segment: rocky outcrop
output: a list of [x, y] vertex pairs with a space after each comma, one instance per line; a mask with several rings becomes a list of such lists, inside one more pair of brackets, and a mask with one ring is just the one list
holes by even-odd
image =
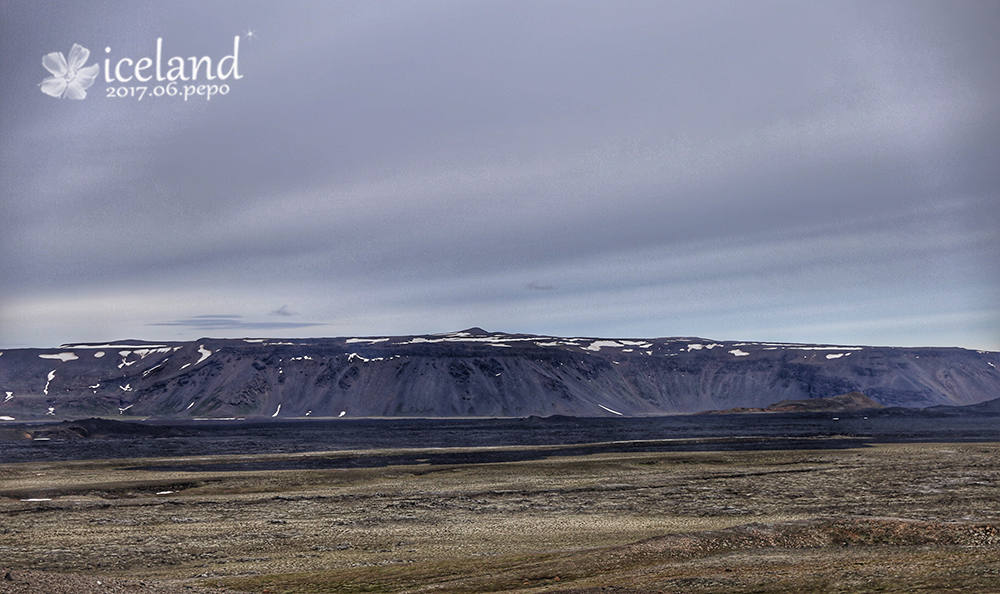
[[916, 407], [971, 405], [1000, 397], [1000, 353], [953, 348], [900, 348], [735, 342], [688, 338], [627, 339], [569, 338], [497, 333], [474, 329], [441, 335], [312, 339], [206, 339], [185, 343], [152, 343], [140, 341], [67, 345], [54, 349], [14, 349], [0, 354], [0, 418], [29, 419], [98, 416], [185, 418], [215, 417], [518, 416], [562, 414], [580, 416], [645, 415], [735, 408], [764, 408], [775, 402], [830, 398], [858, 391], [879, 405]]

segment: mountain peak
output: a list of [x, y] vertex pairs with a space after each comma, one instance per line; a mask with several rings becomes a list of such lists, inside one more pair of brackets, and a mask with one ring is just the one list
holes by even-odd
[[475, 336], [487, 336], [491, 334], [491, 333], [479, 327], [472, 327], [461, 331], [458, 333], [465, 334]]

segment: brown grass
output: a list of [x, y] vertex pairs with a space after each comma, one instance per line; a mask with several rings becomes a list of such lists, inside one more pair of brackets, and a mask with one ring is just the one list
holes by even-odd
[[[847, 450], [609, 454], [510, 463], [333, 470], [194, 472], [134, 470], [138, 466], [168, 461], [99, 461], [5, 465], [0, 470], [0, 552], [5, 567], [224, 586], [251, 592], [595, 592], [612, 587], [635, 592], [1000, 592], [1000, 444], [909, 444]], [[20, 501], [40, 495], [52, 501]]]

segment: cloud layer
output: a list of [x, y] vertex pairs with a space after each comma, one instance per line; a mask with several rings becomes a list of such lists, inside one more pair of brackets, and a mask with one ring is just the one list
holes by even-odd
[[[495, 2], [359, 3], [140, 3], [55, 10], [56, 4], [0, 5], [0, 176], [0, 348], [126, 338], [165, 340], [254, 333], [284, 336], [437, 332], [467, 327], [571, 335], [634, 336], [697, 335], [719, 338], [906, 345], [931, 344], [1000, 349], [1000, 78], [995, 67], [1000, 11], [995, 3], [901, 2], [878, 3], [684, 2], [499, 3]], [[233, 35], [241, 35], [240, 72], [228, 94], [208, 101], [109, 99], [103, 60], [150, 56], [159, 37], [168, 55], [222, 56], [232, 51]], [[57, 100], [39, 92], [42, 56], [78, 43], [90, 49], [102, 72], [84, 101]]]

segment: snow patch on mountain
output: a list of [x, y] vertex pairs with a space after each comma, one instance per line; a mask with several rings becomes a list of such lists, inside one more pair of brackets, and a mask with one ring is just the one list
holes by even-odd
[[598, 404], [599, 407], [611, 413], [616, 415], [623, 416], [623, 413], [619, 412], [600, 404]]
[[40, 354], [39, 358], [45, 359], [58, 360], [65, 362], [80, 359], [75, 353], [71, 352], [61, 352], [56, 354]]
[[625, 346], [617, 341], [609, 340], [598, 340], [593, 342], [588, 346], [583, 348], [590, 351], [599, 352], [603, 348], [621, 348]]
[[830, 350], [839, 351], [860, 351], [864, 349], [864, 347], [854, 347], [832, 346], [812, 346], [808, 347], [804, 346], [795, 346], [793, 347], [785, 347], [789, 350], [821, 351], [826, 351]]
[[61, 346], [61, 348], [78, 349], [149, 349], [166, 348], [167, 345], [156, 344], [146, 345], [111, 344], [102, 344], [98, 345], [92, 344], [66, 344]]
[[695, 343], [693, 344], [688, 344], [687, 349], [688, 352], [705, 349], [710, 350], [717, 347], [724, 347], [724, 345], [716, 343], [706, 344]]
[[199, 349], [198, 351], [201, 356], [195, 364], [196, 365], [200, 364], [205, 360], [214, 353], [210, 349], [205, 349], [203, 345], [199, 345]]

